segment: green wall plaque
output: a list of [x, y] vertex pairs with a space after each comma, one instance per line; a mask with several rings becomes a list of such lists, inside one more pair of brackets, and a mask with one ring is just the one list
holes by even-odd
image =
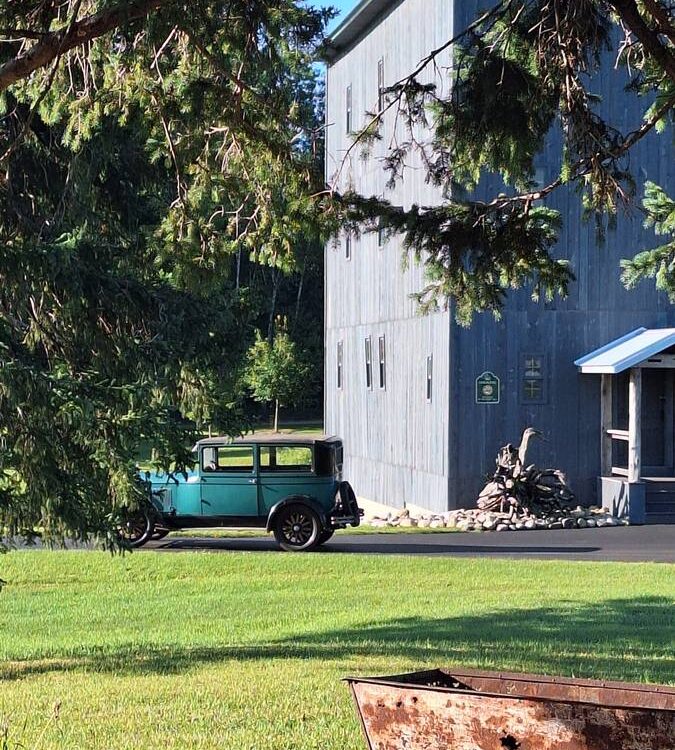
[[489, 371], [485, 371], [475, 379], [475, 400], [477, 404], [485, 403], [494, 404], [500, 403], [500, 379], [493, 373]]

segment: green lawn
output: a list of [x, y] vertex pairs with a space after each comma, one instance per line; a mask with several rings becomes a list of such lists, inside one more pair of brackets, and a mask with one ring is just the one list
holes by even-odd
[[[373, 675], [451, 664], [586, 676], [675, 683], [675, 578], [673, 566], [649, 564], [608, 564], [440, 559], [331, 554], [235, 553], [137, 553], [120, 559], [93, 552], [14, 552], [0, 559], [0, 576], [9, 582], [0, 596], [0, 748], [13, 748], [84, 750], [219, 748], [229, 750], [355, 750], [364, 748], [351, 700], [341, 678], [350, 674]], [[9, 741], [2, 744], [5, 723]]]
[[[168, 538], [218, 538], [222, 539], [233, 538], [252, 538], [268, 536], [272, 540], [273, 535], [260, 528], [233, 528], [219, 527], [217, 528], [194, 528], [171, 532]], [[382, 527], [363, 524], [357, 527], [348, 527], [335, 532], [337, 536], [344, 535], [399, 534], [434, 534], [453, 533], [461, 531], [460, 529], [443, 527], [439, 528], [421, 527]]]

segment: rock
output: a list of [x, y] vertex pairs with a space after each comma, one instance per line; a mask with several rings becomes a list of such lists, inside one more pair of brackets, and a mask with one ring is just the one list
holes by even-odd
[[523, 530], [525, 529], [525, 525], [524, 522], [520, 521], [515, 524], [516, 531], [517, 530]]
[[496, 527], [496, 531], [505, 531], [509, 530], [509, 526], [507, 524], [503, 523], [499, 523]]
[[430, 528], [444, 528], [446, 525], [445, 521], [441, 518], [436, 518], [430, 522]]
[[597, 526], [597, 522], [596, 519], [592, 518], [588, 518], [587, 517], [586, 522], [587, 527], [592, 528]]
[[374, 527], [383, 527], [387, 526], [387, 521], [383, 519], [375, 517], [370, 520], [369, 525], [370, 525]]
[[536, 520], [531, 518], [530, 518], [524, 522], [524, 528], [528, 530], [531, 530], [536, 528]]
[[489, 520], [483, 521], [482, 528], [485, 530], [493, 530], [495, 529], [497, 525], [497, 521], [493, 519]]
[[423, 517], [418, 520], [418, 527], [422, 528], [426, 528], [430, 526], [430, 519], [426, 518], [427, 517]]
[[561, 523], [562, 524], [562, 528], [567, 529], [576, 528], [577, 526], [576, 520], [577, 519], [568, 517], [569, 518], [564, 518]]
[[403, 509], [397, 513], [397, 517], [401, 518], [405, 518], [410, 517], [410, 511], [405, 508]]
[[399, 526], [402, 527], [411, 527], [415, 524], [413, 524], [413, 519], [408, 516], [402, 516], [399, 522]]
[[620, 523], [619, 519], [613, 516], [608, 516], [606, 520], [607, 525], [610, 526], [616, 526], [620, 525]]
[[400, 518], [392, 518], [387, 521], [387, 525], [390, 526], [394, 527], [399, 526], [400, 522]]
[[516, 529], [516, 525], [514, 523], [510, 523], [512, 524], [509, 524], [509, 529], [513, 531], [517, 530]]
[[576, 524], [578, 528], [585, 528], [589, 525], [585, 517], [580, 517], [576, 519]]
[[548, 524], [548, 528], [551, 529], [562, 529], [563, 525], [561, 521], [554, 521], [549, 523]]
[[457, 524], [456, 518], [452, 517], [446, 520], [446, 527], [451, 528], [456, 528]]

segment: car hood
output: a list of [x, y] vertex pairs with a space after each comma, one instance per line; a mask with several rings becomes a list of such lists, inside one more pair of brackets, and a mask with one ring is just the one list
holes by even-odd
[[190, 471], [186, 475], [179, 473], [173, 474], [170, 478], [166, 473], [152, 472], [150, 473], [149, 480], [152, 485], [159, 485], [174, 484], [178, 481], [178, 484], [192, 483], [198, 480], [198, 475], [196, 471]]

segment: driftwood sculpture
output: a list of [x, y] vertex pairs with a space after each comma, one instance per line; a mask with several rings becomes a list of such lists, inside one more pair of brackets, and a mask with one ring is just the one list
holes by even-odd
[[526, 428], [523, 433], [519, 447], [508, 444], [500, 449], [496, 462], [497, 467], [493, 477], [485, 486], [478, 497], [477, 505], [481, 510], [507, 513], [512, 517], [528, 515], [542, 517], [568, 508], [575, 503], [575, 497], [567, 484], [565, 476], [559, 469], [538, 469], [534, 464], [526, 465], [527, 453], [530, 439], [541, 434], [532, 428]]

